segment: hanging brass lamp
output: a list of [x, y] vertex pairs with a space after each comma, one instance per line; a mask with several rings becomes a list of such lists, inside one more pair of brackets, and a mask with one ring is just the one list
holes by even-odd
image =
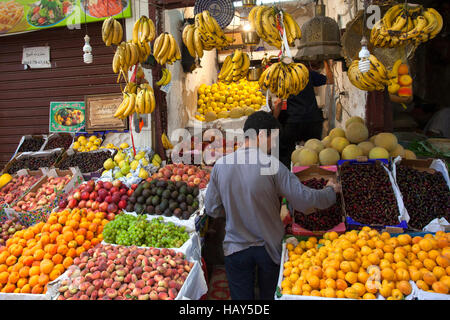
[[336, 21], [329, 17], [325, 16], [325, 6], [322, 0], [320, 5], [317, 1], [315, 8], [315, 16], [301, 26], [302, 36], [296, 57], [298, 59], [310, 61], [322, 61], [328, 59], [337, 59], [341, 58], [341, 51], [340, 30]]

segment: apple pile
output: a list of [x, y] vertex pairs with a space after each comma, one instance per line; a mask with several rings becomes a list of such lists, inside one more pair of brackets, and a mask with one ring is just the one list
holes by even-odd
[[14, 177], [11, 181], [0, 190], [0, 206], [6, 204], [10, 204], [14, 202], [22, 196], [24, 192], [32, 187], [42, 176], [23, 175]]
[[210, 173], [194, 165], [187, 165], [180, 163], [175, 164], [169, 164], [162, 168], [156, 173], [154, 173], [151, 177], [147, 179], [148, 183], [154, 179], [165, 181], [169, 180], [174, 182], [181, 181], [186, 182], [189, 187], [195, 187], [197, 186], [201, 189], [205, 188], [209, 181]]
[[194, 264], [186, 260], [183, 254], [170, 249], [144, 248], [107, 245], [99, 245], [84, 252], [78, 257], [74, 259], [74, 263], [68, 270], [67, 274], [69, 278], [60, 283], [58, 300], [172, 300], [176, 298]]
[[60, 177], [48, 177], [47, 181], [41, 185], [37, 191], [28, 193], [20, 200], [16, 204], [13, 208], [16, 212], [25, 212], [29, 211], [38, 210], [51, 205], [58, 195], [59, 192], [63, 190], [66, 184], [71, 180], [72, 176], [70, 174]]
[[61, 200], [59, 204], [59, 209], [70, 208], [68, 209], [79, 208], [85, 208], [93, 210], [95, 212], [107, 212], [107, 220], [113, 220], [116, 214], [126, 208], [128, 199], [135, 189], [130, 189], [119, 180], [115, 180], [112, 182], [96, 181], [90, 180], [83, 184], [65, 199]]
[[1, 223], [0, 228], [0, 246], [4, 246], [9, 238], [13, 236], [15, 232], [28, 228], [24, 226], [19, 222], [17, 217], [12, 218], [14, 219], [9, 219]]

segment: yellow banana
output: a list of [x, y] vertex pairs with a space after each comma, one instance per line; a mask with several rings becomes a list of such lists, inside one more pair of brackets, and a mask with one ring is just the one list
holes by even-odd
[[203, 46], [200, 37], [200, 33], [198, 28], [195, 28], [194, 33], [194, 46], [196, 53], [199, 58], [202, 58], [203, 56]]
[[165, 80], [167, 76], [167, 69], [165, 68], [163, 69], [162, 70], [162, 75], [160, 79], [156, 84], [156, 85], [161, 86], [162, 86], [165, 81]]
[[432, 30], [430, 35], [430, 39], [434, 38], [442, 29], [443, 27], [443, 19], [440, 13], [438, 12], [433, 8], [428, 8], [427, 10], [430, 14], [434, 15], [437, 22], [437, 26]]

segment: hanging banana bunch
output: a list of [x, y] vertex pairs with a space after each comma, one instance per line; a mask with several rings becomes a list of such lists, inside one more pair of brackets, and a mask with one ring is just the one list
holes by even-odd
[[238, 81], [241, 79], [246, 78], [249, 70], [250, 63], [250, 59], [247, 53], [241, 51], [241, 49], [237, 49], [233, 54], [226, 57], [220, 72], [218, 76], [218, 80], [222, 81], [227, 84]]
[[111, 17], [110, 17], [105, 20], [104, 21], [102, 27], [102, 39], [106, 46], [111, 46], [111, 44], [118, 45], [121, 43], [123, 36], [123, 30], [122, 26], [119, 21], [118, 21]]
[[353, 85], [361, 90], [368, 91], [384, 91], [385, 86], [389, 84], [389, 76], [387, 71], [385, 67], [375, 56], [371, 55], [369, 59], [370, 59], [370, 69], [368, 72], [362, 73], [359, 70], [358, 66], [359, 60], [353, 60], [347, 72], [348, 77], [350, 81]]
[[195, 25], [186, 25], [182, 33], [182, 40], [192, 57], [196, 58], [197, 57], [202, 58], [205, 51], [209, 51], [215, 48], [222, 49], [230, 44], [223, 31], [220, 27], [215, 18], [210, 15], [209, 11], [206, 10], [195, 15]]
[[136, 44], [131, 41], [124, 42], [122, 41], [117, 48], [114, 55], [112, 64], [113, 72], [119, 74], [117, 82], [119, 82], [121, 76], [127, 79], [126, 75], [128, 70], [139, 62], [140, 63], [144, 62], [151, 53], [150, 44], [147, 42]]
[[135, 23], [133, 29], [132, 37], [132, 42], [136, 44], [138, 44], [146, 42], [150, 42], [154, 40], [156, 35], [156, 31], [154, 23], [152, 20], [145, 16], [141, 16]]
[[[278, 13], [281, 11], [275, 7], [271, 7], [262, 5], [253, 7], [248, 16], [248, 20], [254, 30], [257, 32], [258, 36], [270, 45], [274, 46], [280, 49], [282, 45], [282, 39], [279, 31], [277, 27], [279, 17]], [[282, 11], [283, 19], [287, 40], [290, 47], [295, 47], [295, 39], [301, 39], [301, 30], [298, 24], [288, 12]]]
[[161, 86], [159, 87], [164, 86], [170, 83], [171, 79], [171, 75], [170, 71], [166, 68], [163, 68], [162, 71], [162, 75], [161, 79], [157, 82], [156, 81], [156, 85]]
[[153, 88], [148, 84], [145, 83], [136, 88], [136, 92], [132, 92], [132, 90], [123, 93], [123, 100], [115, 112], [114, 117], [121, 119], [124, 119], [129, 116], [135, 112], [138, 114], [149, 114], [153, 112], [155, 108], [156, 103]]
[[157, 37], [154, 43], [154, 56], [157, 62], [161, 65], [167, 63], [171, 65], [176, 61], [181, 59], [181, 52], [178, 45], [175, 40], [173, 36], [169, 33], [165, 32]]
[[162, 133], [161, 138], [162, 144], [164, 149], [167, 150], [173, 149], [174, 146], [173, 145], [170, 141], [166, 134], [164, 133]]
[[425, 9], [421, 6], [410, 7], [404, 4], [398, 4], [391, 7], [379, 21], [375, 25], [371, 31], [370, 41], [374, 46], [384, 48], [390, 48], [402, 46], [408, 44], [412, 44], [416, 46], [433, 38], [442, 30], [443, 24], [443, 18], [435, 9], [431, 8]]
[[268, 89], [278, 97], [282, 99], [286, 99], [291, 95], [297, 95], [305, 88], [309, 81], [309, 72], [305, 65], [298, 63], [292, 63], [286, 64], [283, 62], [278, 62], [271, 65], [271, 66], [264, 70], [259, 79], [259, 84], [262, 89], [266, 90]]

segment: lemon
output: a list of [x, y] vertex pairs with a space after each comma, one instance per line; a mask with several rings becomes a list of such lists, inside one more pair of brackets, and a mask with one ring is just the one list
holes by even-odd
[[74, 142], [73, 145], [73, 149], [78, 149], [80, 147], [80, 143], [77, 141], [78, 142]]
[[94, 144], [90, 141], [88, 142], [87, 142], [86, 146], [87, 148], [91, 148], [93, 145]]
[[89, 141], [93, 142], [94, 141], [98, 138], [94, 135], [93, 135], [89, 137]]
[[250, 106], [252, 103], [251, 99], [247, 98], [246, 100], [245, 98], [245, 104], [248, 106]]
[[199, 99], [197, 103], [198, 106], [199, 104], [199, 106], [203, 104], [204, 104], [204, 100], [203, 99]]
[[197, 108], [197, 112], [201, 113], [201, 115], [204, 111], [203, 108], [199, 108], [198, 110]]
[[240, 100], [239, 103], [239, 104], [242, 108], [245, 104], [246, 106], [246, 104], [245, 100]]
[[86, 146], [87, 142], [88, 144], [87, 140], [81, 140], [80, 142], [81, 146]]
[[101, 144], [102, 140], [98, 138], [96, 139], [95, 139], [94, 143], [97, 147], [98, 146]]
[[125, 142], [121, 144], [120, 147], [121, 149], [125, 149], [130, 147], [129, 146], [128, 143]]
[[90, 151], [98, 150], [98, 146], [95, 145], [91, 147]]

